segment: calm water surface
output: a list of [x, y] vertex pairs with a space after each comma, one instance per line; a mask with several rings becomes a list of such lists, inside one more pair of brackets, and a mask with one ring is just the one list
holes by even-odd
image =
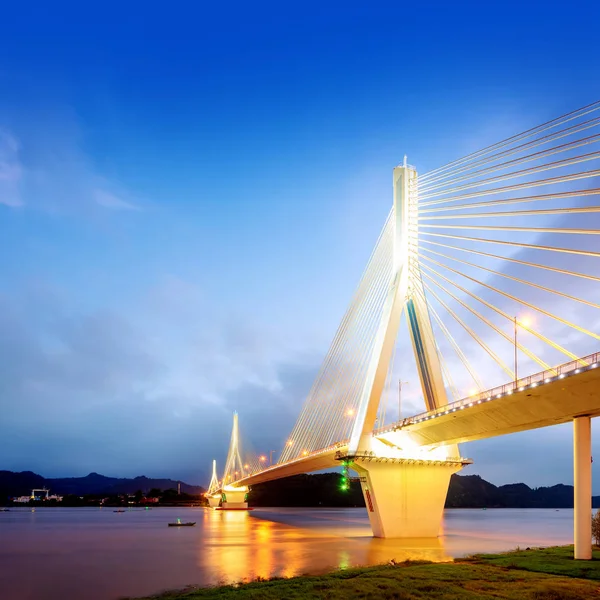
[[[419, 558], [440, 561], [475, 552], [510, 550], [518, 545], [522, 547], [572, 543], [573, 510], [505, 509], [473, 510], [457, 509], [445, 511], [443, 534], [438, 540], [384, 540], [372, 538], [365, 509], [256, 509], [250, 513], [217, 511], [201, 508], [175, 508], [131, 509], [123, 513], [114, 513], [112, 508], [78, 509], [58, 508], [36, 509], [35, 513], [19, 508], [0, 514], [0, 599], [6, 600], [113, 600], [125, 596], [139, 596], [188, 585], [205, 585], [233, 582], [261, 577], [284, 576], [322, 572], [337, 568]], [[168, 528], [167, 523], [178, 517], [198, 523], [192, 528]]]

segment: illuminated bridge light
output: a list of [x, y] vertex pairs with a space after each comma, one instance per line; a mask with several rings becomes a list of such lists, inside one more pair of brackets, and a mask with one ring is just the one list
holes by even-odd
[[566, 375], [561, 373], [559, 376], [559, 379], [563, 379], [565, 376]]
[[471, 407], [473, 406], [473, 402], [471, 402], [471, 404], [470, 402], [468, 406]]
[[496, 397], [498, 399], [502, 397], [502, 394], [497, 394]]
[[593, 363], [590, 368], [596, 368], [598, 365], [598, 363]]
[[577, 369], [574, 371], [575, 373], [576, 374], [581, 372], [581, 369]]
[[523, 387], [519, 387], [519, 391], [522, 391], [526, 388]]
[[511, 390], [510, 390], [506, 392], [508, 396], [509, 395], [512, 395], [513, 391]]
[[548, 383], [551, 382], [551, 378], [546, 378], [544, 381], [544, 383]]
[[533, 388], [537, 387], [538, 384], [534, 382], [534, 383], [531, 384], [530, 387]]

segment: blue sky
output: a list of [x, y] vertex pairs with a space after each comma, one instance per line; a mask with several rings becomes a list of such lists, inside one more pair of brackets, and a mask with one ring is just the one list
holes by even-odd
[[[405, 155], [422, 172], [598, 98], [597, 2], [572, 2], [568, 12], [535, 2], [376, 3], [228, 3], [222, 7], [194, 4], [103, 3], [96, 8], [74, 2], [5, 7], [0, 25], [0, 368], [2, 469], [34, 470], [48, 476], [88, 474], [171, 476], [202, 483], [214, 456], [223, 461], [233, 407], [248, 424], [271, 423], [254, 434], [253, 444], [266, 450], [280, 448], [348, 302], [391, 204], [391, 170]], [[499, 484], [520, 480], [536, 485], [571, 481], [569, 429], [562, 428], [474, 444], [468, 452], [478, 463], [470, 469]], [[540, 440], [556, 451], [556, 461], [518, 458]]]

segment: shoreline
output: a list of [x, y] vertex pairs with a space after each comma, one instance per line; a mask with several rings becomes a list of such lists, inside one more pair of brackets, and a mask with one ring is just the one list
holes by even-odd
[[420, 600], [431, 597], [440, 600], [585, 600], [600, 596], [600, 549], [594, 547], [592, 561], [573, 560], [573, 545], [537, 548], [516, 549], [506, 553], [473, 555], [447, 562], [408, 561], [397, 563], [392, 559], [389, 564], [366, 567], [357, 567], [333, 571], [324, 575], [304, 575], [288, 578], [259, 579], [251, 582], [211, 587], [189, 587], [136, 598], [131, 597], [123, 600], [187, 600], [217, 598], [224, 600], [233, 598], [237, 600], [256, 599], [267, 600], [312, 598], [316, 599], [341, 600], [354, 597], [405, 600]]

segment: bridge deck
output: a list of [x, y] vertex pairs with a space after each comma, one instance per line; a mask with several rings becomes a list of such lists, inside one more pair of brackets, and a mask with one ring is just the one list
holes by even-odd
[[463, 400], [435, 410], [412, 417], [376, 433], [399, 429], [410, 432], [412, 440], [420, 446], [455, 444], [568, 422], [577, 416], [586, 415], [593, 417], [600, 415], [600, 352], [521, 380], [515, 385], [510, 384], [484, 392], [476, 397]]

